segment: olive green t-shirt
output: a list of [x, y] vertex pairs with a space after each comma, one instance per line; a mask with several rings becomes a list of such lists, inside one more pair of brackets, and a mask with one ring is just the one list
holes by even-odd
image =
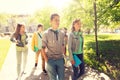
[[26, 37], [26, 35], [24, 33], [22, 36], [21, 34], [21, 39], [22, 43], [26, 46], [22, 47], [16, 46], [16, 51], [25, 51], [29, 48], [25, 45]]

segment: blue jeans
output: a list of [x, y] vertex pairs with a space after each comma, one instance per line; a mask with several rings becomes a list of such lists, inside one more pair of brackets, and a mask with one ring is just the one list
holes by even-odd
[[78, 58], [83, 62], [77, 67], [76, 68], [73, 64], [73, 71], [74, 71], [73, 75], [72, 80], [77, 80], [80, 76], [84, 74], [85, 67], [84, 66], [83, 54], [77, 54]]
[[[47, 69], [50, 80], [60, 80], [64, 80], [64, 59], [62, 58], [60, 59], [55, 60], [53, 59], [49, 59], [47, 63]], [[58, 78], [59, 79], [57, 79], [57, 78]]]

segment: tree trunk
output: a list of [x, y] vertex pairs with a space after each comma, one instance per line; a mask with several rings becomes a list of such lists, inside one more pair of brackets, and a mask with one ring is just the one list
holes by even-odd
[[97, 33], [97, 17], [96, 4], [96, 0], [95, 0], [93, 6], [94, 4], [94, 21], [95, 31], [95, 35], [96, 47], [96, 54], [99, 60], [99, 57], [98, 46]]

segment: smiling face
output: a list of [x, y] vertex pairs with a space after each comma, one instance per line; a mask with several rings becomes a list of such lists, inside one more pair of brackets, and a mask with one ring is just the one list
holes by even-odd
[[72, 26], [72, 31], [80, 31], [81, 29], [81, 21], [78, 19], [77, 19], [73, 21]]
[[79, 31], [81, 27], [81, 25], [80, 21], [76, 22], [74, 25], [75, 31]]

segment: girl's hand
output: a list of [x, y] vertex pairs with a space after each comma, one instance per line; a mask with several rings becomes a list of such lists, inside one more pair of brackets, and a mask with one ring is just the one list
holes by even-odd
[[19, 40], [15, 40], [15, 42], [17, 45], [20, 41]]
[[71, 64], [74, 65], [75, 63], [74, 59], [73, 61], [72, 59]]

